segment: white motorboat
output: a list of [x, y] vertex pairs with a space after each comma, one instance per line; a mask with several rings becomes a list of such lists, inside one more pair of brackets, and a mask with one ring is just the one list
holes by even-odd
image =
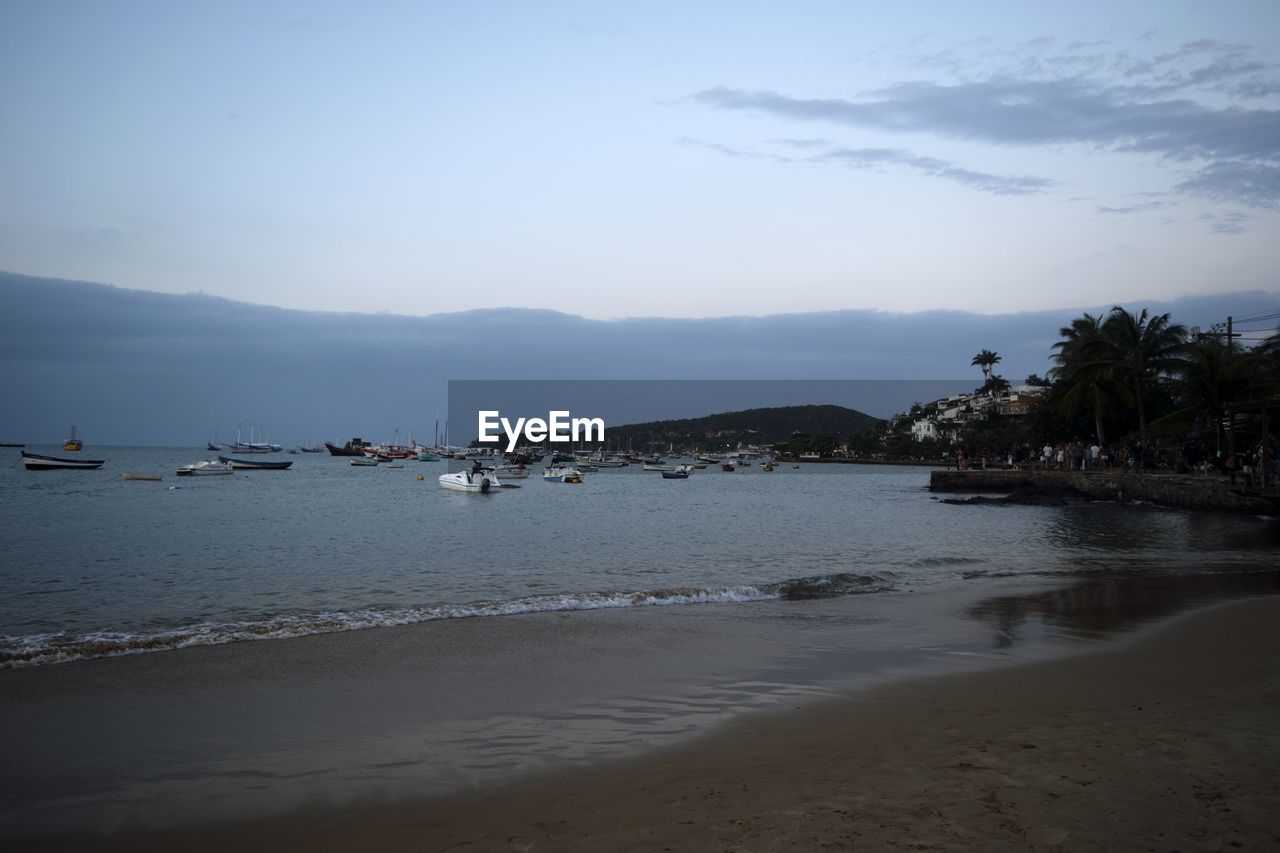
[[499, 490], [502, 486], [493, 468], [486, 468], [476, 472], [467, 471], [440, 475], [438, 479], [439, 485], [443, 488], [457, 491], [487, 493], [492, 490]]
[[233, 473], [232, 464], [225, 462], [204, 460], [199, 462], [182, 466], [175, 470], [175, 475], [185, 476], [228, 475]]
[[500, 477], [505, 480], [526, 479], [530, 476], [531, 468], [521, 464], [508, 464], [497, 466], [495, 470]]
[[650, 472], [669, 472], [673, 470], [673, 468], [665, 464], [646, 461], [643, 464], [643, 471]]
[[548, 467], [543, 474], [543, 479], [548, 482], [569, 483], [582, 483], [582, 474], [577, 468], [561, 467]]

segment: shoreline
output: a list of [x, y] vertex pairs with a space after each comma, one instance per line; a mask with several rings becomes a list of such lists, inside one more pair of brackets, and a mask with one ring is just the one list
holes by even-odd
[[346, 808], [311, 808], [277, 817], [104, 837], [48, 838], [22, 842], [25, 850], [258, 849], [676, 850], [881, 847], [908, 843], [932, 848], [979, 847], [990, 850], [1218, 847], [1275, 844], [1272, 815], [1280, 810], [1280, 783], [1270, 769], [1280, 764], [1280, 635], [1271, 628], [1280, 614], [1280, 595], [1223, 604], [1174, 617], [1109, 647], [1060, 659], [896, 682], [789, 710], [748, 715], [698, 739], [652, 754], [542, 775], [472, 793]]
[[932, 470], [928, 487], [931, 492], [955, 493], [968, 492], [1007, 492], [1008, 498], [987, 503], [1038, 503], [1060, 501], [1067, 496], [1097, 501], [1109, 501], [1117, 503], [1150, 503], [1167, 508], [1201, 512], [1228, 513], [1274, 517], [1280, 514], [1280, 499], [1244, 494], [1243, 484], [1237, 488], [1224, 478], [1182, 475], [1164, 472], [1142, 473], [1116, 469], [1083, 471], [1031, 469], [1021, 470]]

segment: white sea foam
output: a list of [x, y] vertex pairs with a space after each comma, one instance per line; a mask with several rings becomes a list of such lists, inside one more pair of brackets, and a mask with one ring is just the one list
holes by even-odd
[[683, 587], [625, 592], [576, 593], [532, 596], [503, 601], [487, 601], [414, 607], [283, 614], [260, 620], [194, 624], [143, 632], [99, 630], [72, 635], [64, 632], [0, 637], [0, 669], [257, 640], [288, 639], [317, 634], [407, 625], [450, 619], [510, 616], [539, 613], [614, 608], [760, 602], [768, 600], [825, 597], [892, 589], [887, 580], [874, 575], [832, 574], [768, 584], [703, 587]]

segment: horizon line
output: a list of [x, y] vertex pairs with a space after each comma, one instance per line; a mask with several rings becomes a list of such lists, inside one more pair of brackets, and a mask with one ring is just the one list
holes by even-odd
[[509, 305], [480, 307], [420, 314], [386, 310], [352, 311], [303, 308], [255, 302], [210, 293], [201, 290], [180, 292], [160, 291], [113, 283], [0, 270], [0, 281], [9, 277], [173, 298], [203, 298], [256, 308], [318, 315], [425, 319], [456, 317], [475, 313], [497, 312], [549, 314], [594, 323], [663, 322], [695, 322], [733, 320], [761, 320], [843, 314], [883, 315], [889, 317], [937, 316], [951, 314], [972, 317], [1009, 318], [1058, 313], [1108, 311], [1115, 307], [1125, 307], [1126, 302], [1140, 306], [1159, 305], [1181, 300], [1204, 298], [1259, 297], [1277, 300], [1277, 293], [1258, 289], [1209, 293], [1184, 293], [1158, 298], [1110, 301], [1108, 305], [1079, 305], [987, 313], [961, 308], [929, 308], [910, 311], [868, 307], [852, 307], [758, 314], [711, 314], [695, 316], [635, 315], [596, 317], [573, 313], [556, 308]]

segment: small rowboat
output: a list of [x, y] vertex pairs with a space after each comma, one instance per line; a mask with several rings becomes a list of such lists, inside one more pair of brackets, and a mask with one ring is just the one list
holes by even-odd
[[70, 459], [35, 454], [23, 451], [21, 455], [27, 470], [81, 469], [100, 469], [104, 464], [105, 460]]
[[122, 479], [133, 481], [162, 481], [162, 475], [156, 474], [133, 472], [124, 472]]

